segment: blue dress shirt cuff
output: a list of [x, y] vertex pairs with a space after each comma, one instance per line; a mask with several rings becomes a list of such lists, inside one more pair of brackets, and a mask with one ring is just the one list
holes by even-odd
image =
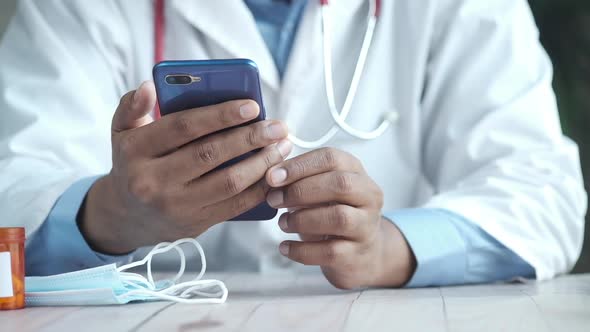
[[465, 282], [467, 258], [466, 245], [462, 236], [447, 216], [434, 209], [419, 209], [404, 209], [383, 215], [388, 219], [392, 221], [400, 230], [413, 251], [417, 261], [416, 271], [406, 287], [420, 287], [436, 285], [444, 285], [461, 284]]
[[78, 212], [91, 186], [100, 176], [83, 178], [71, 185], [59, 198], [44, 223], [28, 242], [26, 252], [27, 257], [26, 266], [27, 275], [46, 275], [62, 273], [113, 263], [128, 263], [131, 259], [133, 254], [118, 256], [111, 256], [95, 252], [89, 246], [78, 228], [77, 221]]

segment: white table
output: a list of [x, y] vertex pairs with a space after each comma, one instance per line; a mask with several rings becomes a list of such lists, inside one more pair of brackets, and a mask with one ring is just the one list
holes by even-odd
[[360, 291], [341, 291], [333, 288], [320, 275], [262, 276], [254, 274], [238, 274], [216, 275], [206, 275], [224, 280], [230, 291], [227, 303], [220, 305], [186, 305], [161, 302], [134, 304], [119, 306], [29, 308], [21, 310], [0, 312], [0, 331], [159, 331], [371, 331], [569, 331], [590, 331], [590, 275], [564, 276], [554, 281], [420, 289], [372, 289]]

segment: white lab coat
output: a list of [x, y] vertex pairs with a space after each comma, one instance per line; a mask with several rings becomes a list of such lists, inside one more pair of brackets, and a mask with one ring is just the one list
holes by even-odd
[[[372, 141], [360, 141], [341, 133], [328, 144], [356, 155], [385, 194], [384, 212], [409, 207], [445, 208], [477, 224], [533, 266], [541, 280], [569, 270], [580, 254], [587, 197], [583, 188], [577, 146], [562, 135], [551, 83], [553, 67], [538, 41], [538, 33], [525, 0], [385, 0], [366, 68], [348, 122], [367, 131], [378, 125], [384, 112], [398, 110], [400, 119], [384, 136]], [[150, 78], [154, 52], [152, 1], [20, 1], [17, 15], [10, 25], [0, 48], [0, 225], [26, 225], [29, 237], [41, 225], [58, 197], [76, 180], [86, 176], [107, 173], [111, 167], [110, 122], [121, 95]], [[167, 4], [166, 59], [194, 59], [246, 57], [258, 62], [268, 117], [285, 120], [294, 134], [306, 139], [316, 139], [332, 125], [324, 92], [321, 55], [321, 23], [318, 1], [311, 0], [305, 11], [282, 83], [250, 13], [241, 0], [169, 0]], [[222, 223], [201, 236], [210, 264], [218, 268], [254, 268], [262, 271], [294, 267], [279, 256], [276, 244], [284, 237], [274, 221]], [[343, 103], [366, 26], [367, 2], [363, 0], [333, 0], [335, 89], [337, 102]], [[294, 155], [305, 151], [295, 148]]]

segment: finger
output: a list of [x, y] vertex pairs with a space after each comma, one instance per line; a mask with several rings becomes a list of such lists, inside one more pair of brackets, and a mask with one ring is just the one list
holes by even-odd
[[290, 152], [292, 148], [292, 144], [287, 140], [283, 140], [277, 144], [269, 146], [256, 153], [243, 161], [229, 167], [208, 174], [186, 185], [186, 191], [183, 196], [190, 197], [199, 197], [199, 203], [203, 205], [207, 205], [222, 201], [238, 195], [248, 188], [262, 179], [266, 170], [276, 164], [282, 161]]
[[147, 126], [145, 131], [142, 132], [140, 139], [151, 140], [149, 155], [153, 156], [161, 156], [175, 150], [180, 147], [199, 138], [218, 131], [236, 126], [254, 119], [259, 115], [259, 108], [257, 103], [251, 100], [235, 100], [215, 105], [192, 109], [174, 113], [167, 115]]
[[[313, 242], [317, 241], [326, 240], [326, 236], [324, 235], [315, 235], [299, 234], [299, 236], [302, 241], [309, 242]], [[292, 212], [303, 209], [304, 208], [299, 208], [294, 207], [286, 209], [288, 212]]]
[[154, 85], [152, 81], [146, 81], [141, 84], [137, 90], [131, 91], [126, 94], [122, 97], [113, 117], [112, 126], [113, 133], [117, 133], [126, 130], [140, 127], [152, 122], [153, 120], [149, 113], [153, 110], [156, 102], [156, 94]]
[[340, 239], [331, 239], [326, 241], [312, 242], [285, 241], [280, 244], [279, 249], [280, 253], [294, 261], [307, 265], [334, 266], [351, 259], [353, 251], [352, 248], [353, 243], [349, 241]]
[[309, 152], [286, 161], [268, 170], [266, 177], [267, 182], [273, 187], [284, 186], [292, 183], [304, 178], [323, 173], [333, 171], [347, 171], [359, 173], [365, 173], [362, 165], [358, 159], [350, 154], [333, 148], [323, 148]]
[[374, 183], [368, 176], [355, 173], [340, 171], [335, 171], [305, 178], [285, 187], [271, 190], [267, 197], [267, 202], [272, 206], [276, 208], [306, 206], [334, 202], [359, 207], [378, 206], [381, 202], [376, 201], [378, 197], [382, 197], [378, 193], [379, 188]]
[[[219, 166], [227, 161], [251, 151], [268, 146], [288, 136], [287, 126], [282, 121], [264, 121], [212, 135], [188, 144], [171, 154], [161, 158], [158, 162], [158, 168], [162, 169], [162, 174], [169, 174], [163, 181], [186, 182], [197, 178]], [[291, 144], [286, 141], [277, 146], [283, 149], [284, 157], [273, 161], [263, 172], [275, 164], [282, 161], [291, 151]]]
[[239, 194], [227, 199], [208, 206], [200, 211], [207, 217], [207, 220], [212, 220], [216, 222], [220, 222], [229, 220], [246, 212], [264, 202], [264, 198], [269, 189], [269, 187], [264, 180], [261, 180], [240, 193]]
[[300, 239], [305, 242], [315, 242], [324, 240], [328, 239], [326, 235], [315, 235], [299, 234]]
[[373, 224], [370, 219], [369, 213], [364, 210], [355, 208], [347, 205], [332, 205], [308, 209], [304, 209], [289, 213], [285, 213], [279, 218], [278, 225], [285, 233], [296, 233], [308, 235], [322, 235], [339, 236], [354, 240], [361, 240], [367, 238], [371, 235], [371, 231]]

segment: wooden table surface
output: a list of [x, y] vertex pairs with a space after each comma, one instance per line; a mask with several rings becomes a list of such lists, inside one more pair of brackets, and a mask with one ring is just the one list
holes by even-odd
[[419, 289], [370, 289], [359, 291], [340, 291], [329, 285], [321, 275], [264, 276], [253, 274], [231, 274], [223, 275], [207, 274], [206, 278], [218, 278], [225, 281], [229, 289], [228, 302], [220, 305], [190, 305], [165, 302], [140, 303], [118, 306], [29, 308], [21, 310], [0, 312], [0, 331], [172, 331], [424, 331], [569, 331], [590, 331], [590, 275], [564, 276], [553, 281]]

